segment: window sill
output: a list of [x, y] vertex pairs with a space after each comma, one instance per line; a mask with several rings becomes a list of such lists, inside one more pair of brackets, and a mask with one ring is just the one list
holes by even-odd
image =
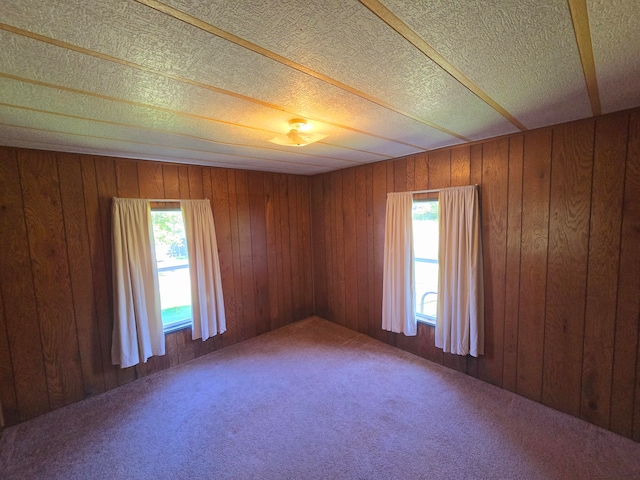
[[185, 329], [190, 328], [192, 324], [192, 321], [193, 320], [189, 319], [184, 321], [173, 323], [169, 325], [164, 326], [163, 331], [165, 335], [168, 334], [173, 333], [177, 331]]
[[436, 323], [436, 322], [435, 318], [431, 318], [424, 316], [416, 316], [416, 320], [418, 324], [419, 323], [435, 327]]

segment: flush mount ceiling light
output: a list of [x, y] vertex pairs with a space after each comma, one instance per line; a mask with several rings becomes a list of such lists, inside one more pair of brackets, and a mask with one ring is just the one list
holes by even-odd
[[269, 140], [271, 142], [279, 145], [288, 146], [304, 146], [318, 141], [328, 136], [327, 135], [315, 133], [309, 133], [305, 131], [310, 127], [307, 124], [306, 120], [297, 118], [289, 121], [290, 131], [286, 134], [281, 135]]

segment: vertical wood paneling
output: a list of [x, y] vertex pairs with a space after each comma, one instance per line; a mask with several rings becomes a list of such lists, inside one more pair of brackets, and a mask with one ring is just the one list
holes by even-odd
[[239, 320], [236, 315], [236, 309], [234, 305], [235, 279], [233, 261], [233, 252], [230, 221], [229, 194], [226, 169], [212, 169], [210, 173], [212, 186], [212, 204], [216, 233], [216, 239], [218, 247], [221, 276], [225, 307], [225, 314], [227, 330], [222, 336], [222, 344], [226, 346], [236, 343]]
[[327, 302], [327, 279], [325, 243], [324, 199], [323, 176], [315, 176], [310, 179], [311, 195], [312, 199], [311, 206], [311, 220], [313, 251], [314, 303], [314, 312], [323, 317], [327, 316], [326, 308]]
[[382, 321], [382, 292], [384, 236], [386, 209], [387, 179], [386, 181], [387, 172], [386, 163], [377, 163], [373, 165], [372, 178], [372, 195], [373, 227], [373, 258], [369, 260], [373, 263], [374, 270], [373, 285], [374, 283], [373, 310], [374, 314], [370, 326], [370, 335], [383, 341], [387, 338], [386, 333], [381, 329]]
[[365, 185], [366, 205], [367, 227], [367, 251], [368, 255], [367, 266], [368, 288], [368, 302], [369, 318], [367, 324], [368, 335], [375, 336], [375, 329], [379, 323], [376, 326], [376, 308], [375, 285], [376, 283], [374, 275], [375, 271], [375, 265], [374, 261], [375, 257], [374, 243], [375, 237], [375, 230], [373, 194], [373, 165], [370, 164], [365, 166]]
[[331, 176], [328, 174], [323, 177], [323, 206], [324, 228], [324, 238], [326, 259], [325, 266], [327, 282], [327, 302], [325, 310], [326, 318], [331, 320], [335, 320], [335, 305], [336, 305], [334, 288], [335, 284], [334, 259], [335, 255], [334, 228], [334, 223], [332, 215], [333, 209], [333, 186], [331, 180]]
[[[355, 221], [355, 269], [350, 258], [354, 245], [343, 246], [350, 234], [345, 228], [337, 240], [336, 232], [351, 219], [351, 169], [312, 177], [312, 211], [322, 218], [323, 239], [314, 246], [314, 264], [326, 266], [326, 272], [315, 277], [327, 283], [327, 295], [316, 295], [316, 313], [339, 322], [340, 297], [346, 289], [346, 312], [358, 309], [359, 322], [354, 329], [447, 366], [602, 425], [627, 436], [640, 435], [640, 344], [639, 337], [640, 293], [640, 248], [640, 221], [639, 200], [640, 113], [636, 110], [602, 117], [585, 120], [481, 142], [354, 168], [355, 215], [366, 214], [366, 222]], [[434, 328], [420, 323], [416, 340], [381, 331], [382, 261], [386, 192], [480, 183], [482, 211], [485, 275], [486, 355], [478, 359], [445, 354], [434, 346]], [[357, 271], [357, 295], [350, 295], [349, 280], [342, 284], [340, 268]], [[632, 118], [626, 135], [627, 117]]]
[[[10, 255], [4, 254], [0, 255], [0, 286], [2, 293], [7, 334], [13, 371], [13, 383], [16, 394], [19, 419], [24, 421], [46, 412], [50, 409], [41, 339], [40, 327], [37, 316], [35, 287], [31, 272], [29, 249], [16, 151], [12, 149], [0, 149], [0, 198], [0, 232], [2, 232], [2, 252], [10, 252]], [[5, 420], [10, 426], [11, 417], [6, 414]]]
[[[110, 158], [4, 148], [0, 146], [0, 234], [4, 248], [0, 258], [0, 395], [8, 425], [34, 417], [51, 409], [121, 385], [140, 377], [162, 370], [299, 319], [313, 313], [310, 183], [307, 177]], [[207, 341], [192, 340], [191, 328], [166, 334], [166, 356], [152, 357], [146, 363], [124, 369], [111, 365], [112, 318], [111, 209], [114, 196], [134, 198], [210, 198], [214, 210], [228, 331]], [[278, 318], [272, 319], [273, 307]]]
[[299, 243], [298, 256], [302, 273], [302, 278], [303, 288], [301, 294], [303, 303], [303, 307], [298, 318], [305, 318], [313, 314], [313, 267], [311, 237], [311, 221], [310, 214], [311, 210], [310, 199], [310, 185], [308, 177], [297, 176], [298, 192], [298, 200], [300, 207], [298, 210], [299, 219], [298, 223], [299, 227]]
[[256, 316], [254, 282], [254, 274], [252, 254], [252, 245], [251, 222], [249, 207], [249, 198], [247, 176], [246, 171], [238, 171], [235, 173], [237, 217], [238, 223], [240, 263], [241, 272], [244, 338], [250, 338], [256, 336]]
[[[270, 320], [269, 284], [267, 254], [267, 242], [265, 216], [265, 200], [263, 174], [259, 172], [248, 172], [248, 182], [252, 254], [254, 275], [255, 309], [255, 316], [256, 334], [260, 335], [269, 331]], [[295, 251], [296, 252], [302, 247], [298, 245]]]
[[344, 257], [345, 266], [344, 270], [345, 278], [345, 326], [353, 330], [358, 331], [358, 307], [359, 299], [358, 294], [359, 290], [358, 285], [359, 279], [357, 274], [358, 270], [356, 236], [356, 213], [355, 192], [356, 188], [355, 181], [355, 169], [351, 168], [344, 171], [343, 194], [344, 200], [343, 207]]
[[7, 325], [4, 310], [4, 304], [2, 296], [2, 292], [0, 289], [0, 428], [6, 424], [13, 425], [19, 422], [20, 418], [17, 399], [14, 382], [13, 370], [13, 366], [9, 344]]
[[[358, 300], [357, 307], [357, 332], [367, 334], [370, 312], [369, 284], [368, 267], [369, 258], [367, 227], [368, 220], [367, 203], [366, 172], [366, 168], [363, 166], [355, 169], [355, 219], [356, 223], [355, 242], [356, 257], [357, 295]], [[315, 200], [312, 192], [312, 198]]]
[[288, 188], [288, 181], [286, 175], [279, 174], [277, 177], [279, 197], [278, 207], [279, 216], [280, 234], [279, 255], [282, 260], [281, 268], [282, 290], [282, 302], [281, 307], [283, 324], [289, 323], [287, 319], [291, 318], [293, 310], [293, 297], [291, 253], [289, 211], [290, 198]]
[[[263, 175], [265, 202], [265, 224], [267, 240], [267, 263], [269, 282], [269, 315], [270, 329], [280, 324], [279, 318], [280, 314], [278, 297], [279, 285], [280, 281], [279, 279], [277, 241], [277, 230], [280, 226], [276, 223], [275, 214], [275, 208], [276, 198], [274, 190], [274, 175], [269, 173], [264, 173]], [[318, 245], [314, 244], [314, 250]]]
[[57, 155], [61, 197], [64, 216], [65, 235], [67, 240], [67, 252], [77, 330], [81, 368], [83, 379], [84, 395], [88, 396], [105, 391], [104, 370], [102, 356], [99, 323], [96, 312], [90, 250], [86, 218], [81, 166], [78, 155]]
[[517, 371], [518, 315], [519, 307], [521, 234], [522, 222], [522, 211], [523, 135], [519, 135], [509, 138], [508, 185], [507, 242], [506, 246], [505, 301], [504, 343], [503, 350], [503, 382], [502, 387], [512, 392], [516, 391]]
[[582, 356], [583, 351], [586, 284], [589, 236], [589, 222], [593, 157], [593, 121], [554, 128], [550, 207], [549, 240], [544, 348], [544, 364], [542, 400], [545, 404], [574, 415], [579, 416]]
[[245, 339], [243, 305], [241, 268], [240, 245], [238, 221], [237, 196], [235, 173], [233, 170], [227, 170], [227, 176], [230, 228], [232, 252], [232, 261], [234, 276], [234, 292], [229, 292], [231, 299], [230, 304], [234, 310], [237, 321], [236, 338], [238, 342]]
[[293, 177], [287, 177], [288, 222], [289, 228], [289, 242], [290, 248], [287, 253], [291, 267], [291, 285], [292, 317], [296, 318], [300, 315], [302, 299], [300, 294], [303, 287], [301, 283], [302, 274], [300, 270], [298, 251], [298, 210], [300, 206], [297, 200], [297, 186]]
[[590, 221], [587, 289], [584, 333], [584, 350], [582, 367], [580, 416], [595, 424], [605, 428], [609, 427], [612, 373], [619, 260], [627, 137], [628, 116], [601, 118], [596, 123]]
[[483, 145], [482, 200], [482, 228], [483, 252], [485, 320], [485, 354], [479, 359], [478, 370], [478, 378], [498, 386], [502, 385], [504, 329], [504, 302], [507, 218], [504, 214], [507, 210], [508, 162], [509, 144], [508, 139], [487, 142]]
[[50, 404], [52, 409], [59, 408], [84, 398], [84, 391], [75, 318], [73, 306], [67, 249], [60, 195], [59, 179], [56, 164], [45, 153], [22, 151], [19, 155], [19, 166], [23, 194], [24, 208], [37, 308]]
[[94, 157], [81, 156], [82, 181], [84, 204], [93, 280], [96, 316], [98, 324], [105, 390], [109, 390], [118, 386], [117, 367], [112, 364], [111, 355], [112, 325], [110, 287], [111, 283], [110, 268], [109, 262], [109, 270], [106, 263], [110, 261], [111, 256], [105, 257], [105, 247], [103, 237], [103, 220], [98, 190], [97, 175]]
[[636, 110], [630, 114], [629, 121], [625, 176], [618, 285], [618, 295], [615, 331], [613, 381], [611, 408], [611, 429], [640, 441], [640, 248], [640, 205], [638, 193], [640, 189], [640, 112]]
[[551, 144], [552, 134], [551, 130], [541, 130], [528, 133], [525, 137], [523, 174], [521, 270], [516, 392], [533, 400], [540, 401], [542, 397], [543, 351], [545, 307], [544, 301], [546, 289], [548, 242], [550, 178], [551, 170]]
[[335, 237], [334, 245], [335, 265], [334, 273], [335, 277], [336, 321], [341, 325], [346, 326], [346, 316], [345, 312], [346, 298], [345, 245], [344, 222], [344, 202], [343, 179], [343, 172], [335, 172], [331, 176], [333, 187], [334, 200], [332, 204], [333, 208], [332, 216], [334, 220], [335, 227], [334, 231]]

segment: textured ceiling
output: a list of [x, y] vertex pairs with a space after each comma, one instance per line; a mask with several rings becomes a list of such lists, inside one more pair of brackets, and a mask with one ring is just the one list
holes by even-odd
[[[105, 0], [99, 3], [82, 0], [3, 0], [0, 5], [0, 145], [303, 174], [318, 173], [634, 107], [640, 105], [640, 6], [637, 0], [438, 0], [426, 1], [404, 0]], [[323, 141], [300, 148], [274, 145], [267, 140], [287, 131], [287, 122], [294, 117], [306, 118], [315, 131], [328, 135]]]

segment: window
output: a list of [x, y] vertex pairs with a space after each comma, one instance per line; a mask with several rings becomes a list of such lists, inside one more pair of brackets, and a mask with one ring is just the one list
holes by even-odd
[[161, 314], [164, 332], [167, 333], [191, 326], [192, 322], [191, 291], [189, 263], [183, 217], [181, 210], [152, 210], [151, 214], [155, 246], [161, 306]]
[[439, 235], [438, 214], [438, 200], [433, 200], [413, 201], [414, 258], [416, 305], [416, 320], [435, 325], [437, 306], [438, 278], [438, 239]]

